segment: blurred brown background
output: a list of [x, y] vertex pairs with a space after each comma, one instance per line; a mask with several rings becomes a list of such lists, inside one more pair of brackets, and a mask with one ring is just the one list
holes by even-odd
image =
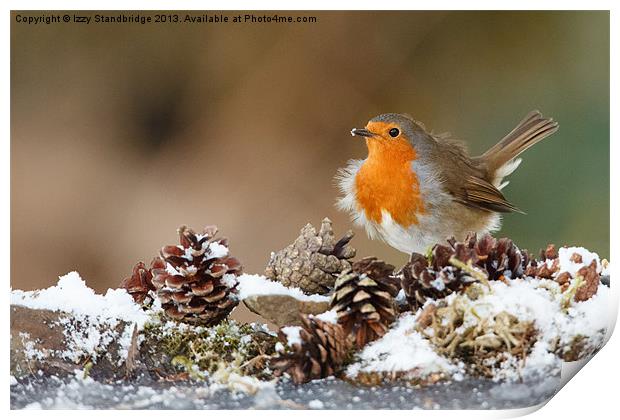
[[[505, 195], [529, 214], [506, 216], [501, 234], [514, 238], [520, 246], [536, 251], [547, 243], [583, 245], [607, 257], [609, 252], [609, 14], [605, 12], [378, 12], [280, 13], [318, 17], [318, 23], [224, 24], [72, 24], [28, 25], [17, 23], [13, 12], [11, 34], [11, 283], [13, 288], [41, 288], [56, 283], [57, 276], [76, 269], [98, 292], [117, 285], [137, 260], [150, 261], [162, 245], [177, 243], [176, 228], [183, 223], [197, 228], [217, 223], [248, 272], [262, 272], [271, 252], [291, 242], [305, 223], [319, 224], [324, 215], [333, 219], [337, 235], [350, 228], [349, 218], [334, 208], [337, 191], [332, 182], [335, 171], [349, 159], [364, 157], [365, 145], [349, 135], [350, 128], [363, 126], [374, 115], [387, 112], [408, 112], [436, 131], [449, 131], [467, 142], [472, 153], [480, 153], [500, 139], [531, 109], [537, 108], [560, 122], [560, 132], [526, 153], [522, 166], [511, 177]], [[399, 266], [407, 257], [357, 230], [354, 242], [360, 256], [374, 254]]]

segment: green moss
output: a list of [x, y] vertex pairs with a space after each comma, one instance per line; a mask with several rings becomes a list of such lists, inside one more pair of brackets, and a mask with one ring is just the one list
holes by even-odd
[[226, 320], [218, 325], [211, 327], [192, 326], [184, 324], [175, 324], [170, 322], [154, 323], [146, 325], [143, 334], [146, 346], [152, 347], [157, 345], [157, 349], [150, 349], [153, 353], [164, 352], [166, 356], [163, 367], [177, 370], [181, 369], [197, 379], [201, 379], [201, 372], [213, 373], [224, 366], [228, 366], [241, 374], [262, 376], [266, 375], [264, 360], [275, 352], [276, 337], [261, 328], [251, 324], [241, 324], [231, 320]]

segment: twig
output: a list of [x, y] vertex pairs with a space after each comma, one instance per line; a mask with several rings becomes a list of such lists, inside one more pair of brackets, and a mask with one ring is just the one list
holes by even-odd
[[449, 263], [455, 267], [460, 269], [468, 273], [474, 278], [478, 280], [486, 286], [490, 291], [490, 285], [487, 277], [484, 273], [479, 270], [475, 268], [470, 264], [466, 264], [453, 256], [449, 258]]

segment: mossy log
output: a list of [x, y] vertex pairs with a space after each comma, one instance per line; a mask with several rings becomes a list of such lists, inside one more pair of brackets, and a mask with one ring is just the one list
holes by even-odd
[[274, 352], [276, 337], [261, 327], [253, 324], [239, 324], [234, 321], [225, 321], [217, 326], [208, 328], [181, 324], [175, 325], [160, 319], [148, 324], [140, 331], [133, 325], [123, 321], [111, 323], [99, 323], [64, 312], [29, 308], [11, 304], [10, 320], [10, 373], [17, 378], [38, 375], [55, 375], [60, 377], [80, 373], [102, 381], [137, 378], [141, 375], [148, 375], [157, 380], [171, 381], [202, 378], [207, 374], [223, 368], [244, 374], [265, 377], [265, 359]]

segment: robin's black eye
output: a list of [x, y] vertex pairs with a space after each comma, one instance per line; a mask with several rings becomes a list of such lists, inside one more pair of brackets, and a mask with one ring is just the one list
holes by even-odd
[[399, 134], [400, 133], [398, 129], [397, 128], [393, 128], [389, 130], [389, 135], [392, 137], [397, 137]]

